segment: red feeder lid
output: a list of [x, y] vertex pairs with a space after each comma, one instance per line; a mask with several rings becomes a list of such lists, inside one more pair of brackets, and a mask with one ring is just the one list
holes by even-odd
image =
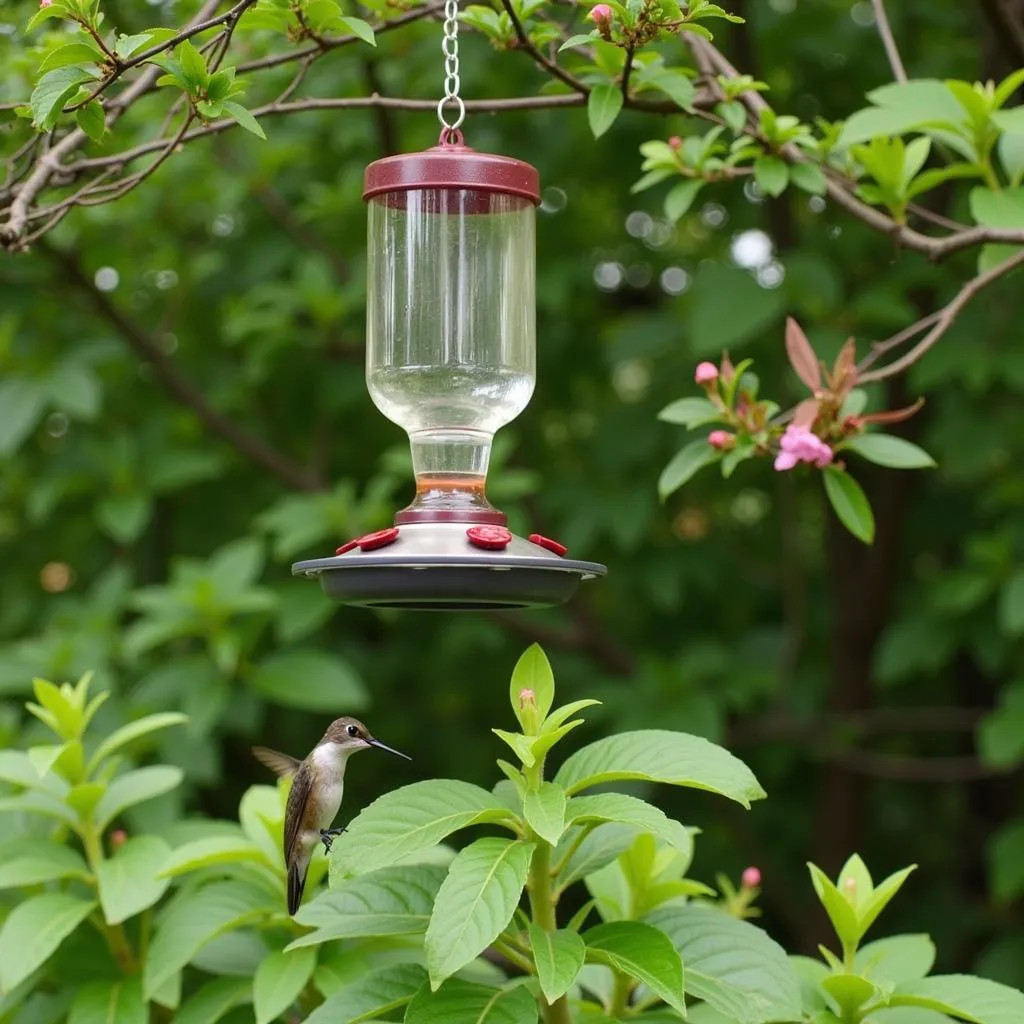
[[474, 546], [488, 550], [503, 550], [512, 541], [512, 534], [508, 529], [502, 526], [489, 526], [485, 525], [472, 527], [466, 530], [468, 539]]
[[438, 145], [421, 152], [385, 157], [370, 164], [365, 170], [363, 200], [386, 193], [434, 189], [462, 189], [511, 194], [528, 200], [537, 206], [540, 202], [539, 173], [531, 164], [509, 157], [477, 152], [464, 144], [461, 132], [454, 132], [454, 141], [449, 141], [445, 130]]

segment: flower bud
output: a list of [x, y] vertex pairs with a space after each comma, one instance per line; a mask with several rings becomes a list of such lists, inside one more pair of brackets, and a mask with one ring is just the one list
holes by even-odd
[[702, 385], [712, 383], [717, 380], [719, 373], [718, 369], [712, 362], [705, 361], [698, 364], [695, 371], [694, 378], [695, 382]]
[[53, 0], [40, 0], [39, 6], [41, 9], [46, 8], [52, 6]]
[[677, 151], [681, 149], [683, 144], [682, 137], [675, 135], [668, 139], [668, 144], [672, 149]]
[[519, 704], [520, 710], [526, 710], [527, 708], [536, 709], [537, 706], [535, 692], [531, 689], [522, 689], [519, 693]]
[[127, 833], [122, 829], [115, 829], [110, 835], [110, 844], [113, 849], [118, 849], [124, 845], [127, 839]]
[[607, 26], [611, 21], [614, 13], [611, 7], [607, 4], [599, 3], [593, 7], [587, 17], [596, 25], [600, 27]]
[[755, 888], [759, 886], [761, 882], [761, 871], [755, 866], [749, 866], [743, 872], [741, 878], [743, 886], [747, 888]]
[[734, 435], [728, 431], [722, 430], [713, 430], [708, 436], [708, 441], [711, 446], [718, 450], [724, 450], [732, 447], [734, 440]]

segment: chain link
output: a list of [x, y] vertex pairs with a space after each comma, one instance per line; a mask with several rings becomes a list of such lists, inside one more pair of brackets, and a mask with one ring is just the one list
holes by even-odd
[[[444, 58], [445, 79], [444, 94], [437, 107], [438, 118], [448, 137], [452, 137], [465, 119], [465, 105], [459, 94], [460, 90], [458, 39], [458, 0], [445, 0], [443, 34], [441, 47]], [[450, 122], [446, 119], [445, 109], [452, 105], [456, 111], [454, 121]]]

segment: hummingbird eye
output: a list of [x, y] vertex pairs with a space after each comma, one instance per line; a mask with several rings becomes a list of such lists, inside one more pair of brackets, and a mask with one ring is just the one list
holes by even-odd
[[358, 734], [358, 728], [353, 724], [347, 725], [347, 732], [350, 737], [356, 737]]

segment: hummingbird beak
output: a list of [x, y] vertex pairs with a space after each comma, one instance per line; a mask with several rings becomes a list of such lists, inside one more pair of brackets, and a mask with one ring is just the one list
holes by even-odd
[[408, 760], [413, 760], [410, 756], [400, 752], [388, 746], [374, 738], [367, 738], [366, 742], [371, 746]]

